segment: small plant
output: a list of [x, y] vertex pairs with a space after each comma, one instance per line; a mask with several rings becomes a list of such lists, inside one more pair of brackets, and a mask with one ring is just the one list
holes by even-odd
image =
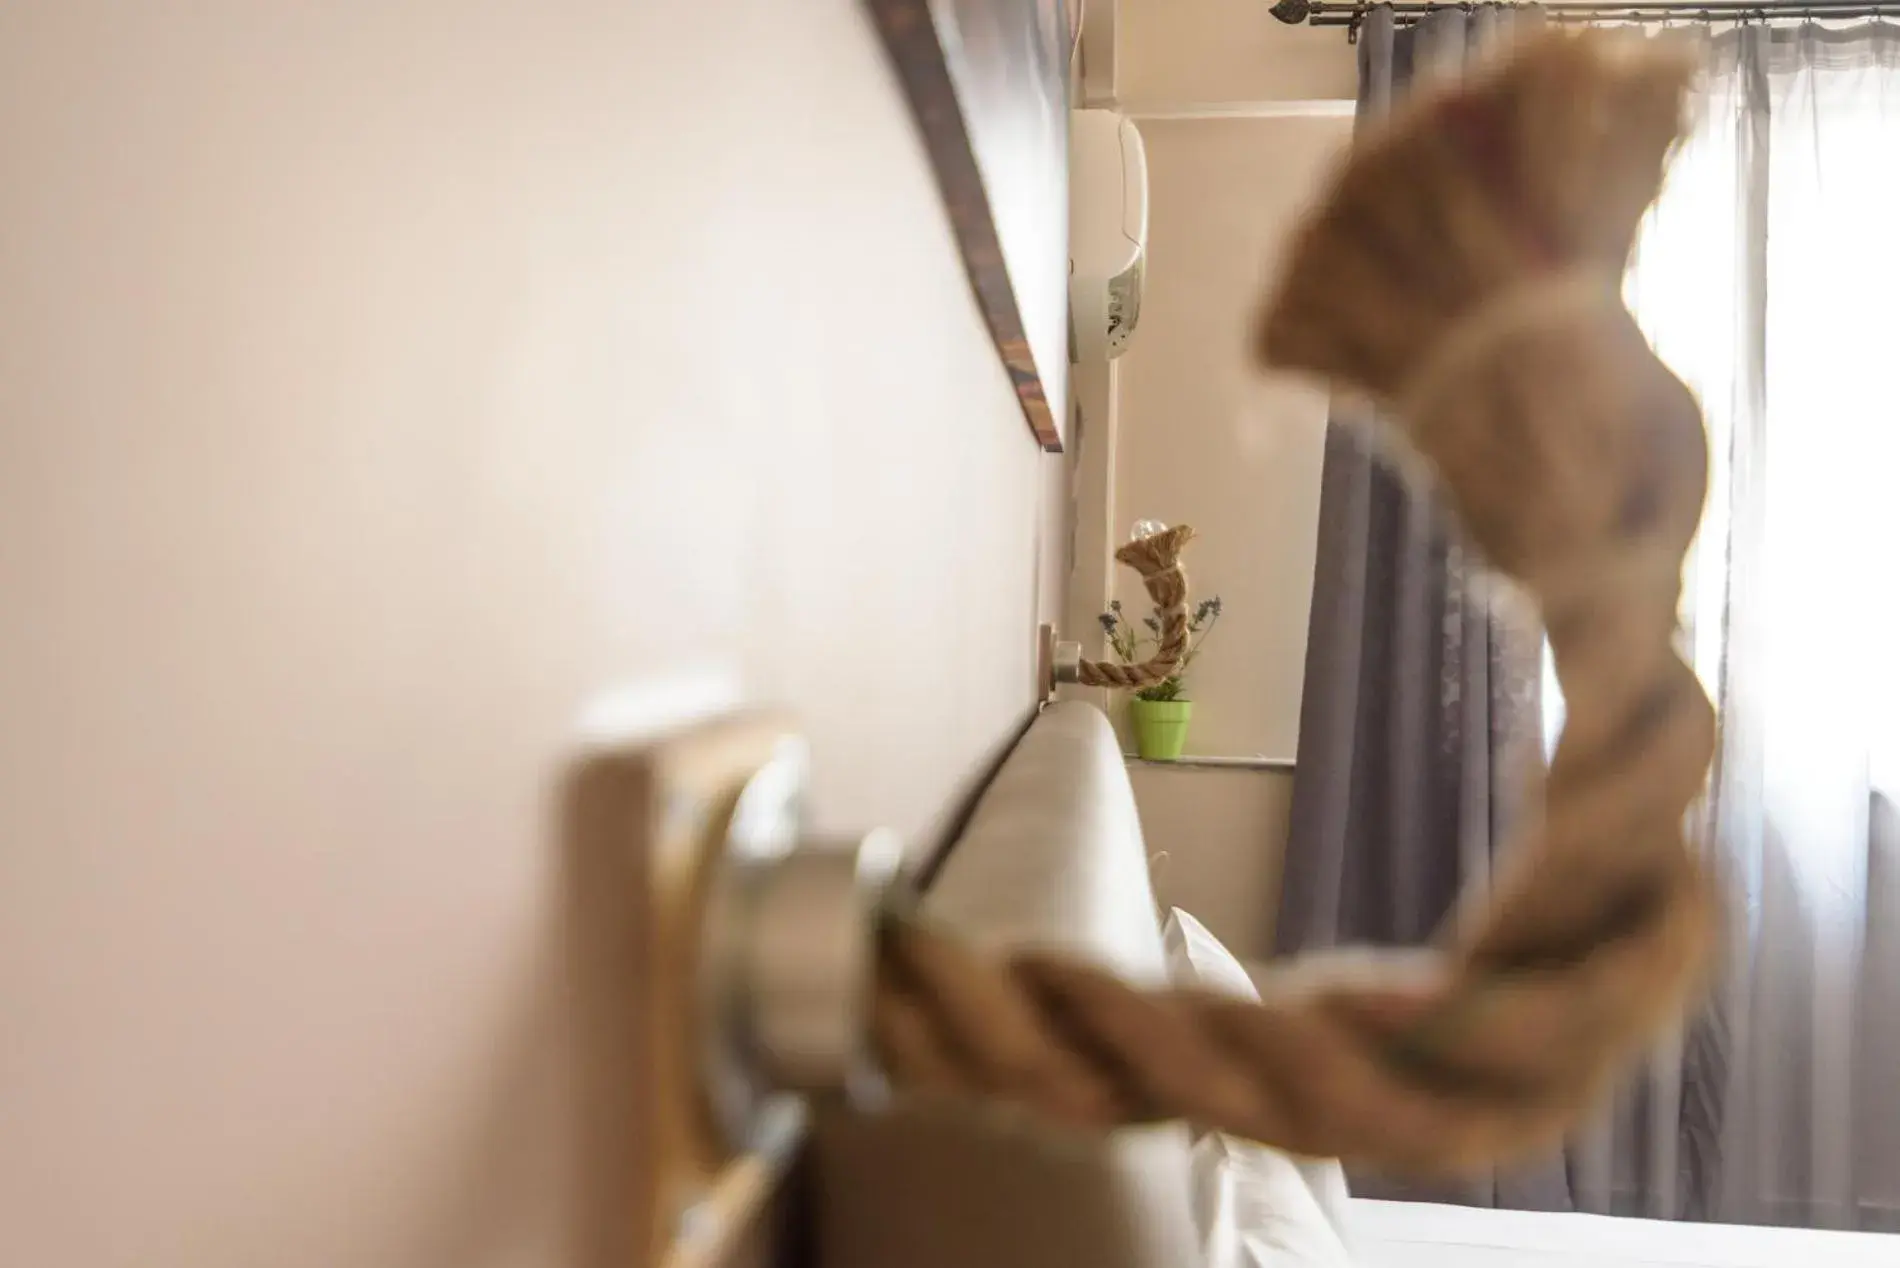
[[[1223, 610], [1221, 598], [1217, 595], [1199, 601], [1191, 614], [1188, 625], [1190, 638], [1187, 649], [1174, 674], [1157, 684], [1137, 690], [1134, 694], [1136, 699], [1155, 702], [1186, 700], [1185, 674], [1198, 654], [1202, 642], [1217, 622]], [[1146, 648], [1159, 645], [1161, 629], [1158, 618], [1152, 615], [1142, 618], [1142, 625], [1148, 632], [1144, 636], [1124, 614], [1121, 602], [1115, 599], [1098, 619], [1115, 657], [1125, 664], [1134, 664], [1146, 658]]]

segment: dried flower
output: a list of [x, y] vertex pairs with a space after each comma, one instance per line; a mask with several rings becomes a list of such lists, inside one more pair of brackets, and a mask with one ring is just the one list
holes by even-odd
[[[1192, 637], [1174, 675], [1160, 683], [1136, 691], [1137, 698], [1153, 702], [1186, 699], [1185, 673], [1197, 655], [1201, 642], [1222, 614], [1223, 604], [1219, 595], [1199, 600], [1190, 614], [1189, 631]], [[1138, 633], [1132, 623], [1124, 616], [1121, 601], [1110, 601], [1109, 610], [1098, 615], [1098, 620], [1115, 656], [1124, 664], [1134, 664], [1146, 659], [1151, 646], [1160, 644], [1162, 626], [1157, 616], [1151, 615], [1141, 619], [1149, 634], [1146, 638]]]

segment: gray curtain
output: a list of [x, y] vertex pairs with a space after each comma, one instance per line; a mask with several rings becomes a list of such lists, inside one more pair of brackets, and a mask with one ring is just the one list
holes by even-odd
[[[1517, 808], [1528, 762], [1538, 760], [1541, 635], [1517, 610], [1490, 604], [1484, 573], [1429, 490], [1409, 485], [1376, 452], [1360, 419], [1335, 418], [1327, 434], [1296, 780], [1274, 943], [1282, 955], [1343, 944], [1416, 945], [1434, 937], [1463, 891], [1486, 882]], [[1360, 121], [1378, 117], [1420, 80], [1456, 74], [1508, 30], [1540, 20], [1536, 9], [1485, 7], [1441, 10], [1410, 29], [1398, 29], [1388, 8], [1371, 12], [1359, 39]], [[1401, 1187], [1372, 1176], [1353, 1176], [1355, 1193], [1485, 1205], [1568, 1209], [1564, 1162], [1551, 1162], [1457, 1187]]]

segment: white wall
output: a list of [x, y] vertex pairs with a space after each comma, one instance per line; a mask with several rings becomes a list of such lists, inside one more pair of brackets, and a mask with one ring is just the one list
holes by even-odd
[[[1261, 757], [1289, 762], [1296, 756], [1327, 400], [1309, 384], [1263, 373], [1254, 365], [1247, 338], [1286, 233], [1350, 138], [1349, 118], [1142, 119], [1151, 176], [1150, 264], [1141, 330], [1118, 368], [1114, 502], [1126, 520], [1144, 516], [1194, 524], [1203, 535], [1190, 549], [1190, 571], [1197, 594], [1220, 593], [1226, 609], [1188, 680], [1196, 706], [1189, 751], [1225, 757]], [[1191, 911], [1242, 958], [1263, 959], [1271, 949], [1294, 772], [1142, 765], [1132, 771], [1160, 901]], [[1116, 579], [1123, 603], [1138, 611], [1144, 599], [1133, 577]]]
[[[1348, 118], [1142, 120], [1151, 184], [1149, 259], [1141, 325], [1121, 363], [1114, 498], [1124, 520], [1146, 517], [1193, 524], [1201, 534], [1187, 560], [1197, 595], [1220, 593], [1226, 608], [1188, 679], [1197, 705], [1189, 745], [1195, 753], [1292, 759], [1296, 752], [1327, 399], [1308, 382], [1261, 373], [1249, 341], [1285, 236], [1351, 138]], [[1132, 609], [1145, 602], [1135, 577], [1123, 575], [1120, 596]]]
[[1259, 770], [1180, 767], [1156, 763], [1135, 765], [1131, 771], [1157, 898], [1164, 906], [1178, 906], [1196, 916], [1238, 956], [1255, 960], [1269, 951], [1276, 917], [1292, 783], [1283, 773]]
[[1123, 110], [1176, 109], [1191, 105], [1330, 100], [1352, 101], [1356, 95], [1356, 55], [1344, 29], [1289, 26], [1270, 16], [1271, 0], [1118, 0], [1117, 88]]
[[[1259, 373], [1246, 341], [1289, 229], [1349, 143], [1357, 72], [1344, 31], [1288, 27], [1272, 19], [1262, 0], [1120, 0], [1115, 82], [1122, 109], [1136, 117], [1147, 145], [1151, 201], [1149, 269], [1140, 330], [1118, 367], [1112, 406], [1113, 453], [1083, 457], [1083, 475], [1100, 479], [1111, 545], [1141, 516], [1194, 524], [1204, 534], [1188, 558], [1197, 593], [1221, 593], [1228, 610], [1189, 681], [1197, 707], [1188, 745], [1191, 753], [1287, 761], [1295, 756], [1312, 579], [1326, 400], [1308, 384]], [[1269, 950], [1294, 777], [1287, 769], [1135, 768], [1136, 790], [1162, 900], [1191, 910], [1240, 955], [1259, 958]], [[1086, 559], [1072, 589], [1072, 607], [1081, 605], [1100, 569]], [[1125, 603], [1142, 602], [1132, 577], [1112, 579]], [[1084, 488], [1080, 505], [1088, 523], [1092, 490]]]
[[577, 1223], [564, 1073], [572, 1028], [551, 803], [588, 722], [621, 695], [710, 674], [801, 710], [817, 746], [819, 821], [922, 832], [1031, 705], [1035, 621], [1055, 611], [1061, 463], [1038, 455], [978, 316], [900, 93], [854, 1], [382, 0], [378, 4], [21, 0], [0, 11], [0, 1008], [0, 1263], [88, 1268], [467, 1268], [632, 1261]]

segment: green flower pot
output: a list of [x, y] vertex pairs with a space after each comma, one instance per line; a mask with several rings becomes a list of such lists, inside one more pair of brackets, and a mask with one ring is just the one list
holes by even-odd
[[1151, 760], [1173, 760], [1179, 758], [1183, 751], [1194, 706], [1192, 700], [1149, 701], [1136, 698], [1131, 701], [1131, 717], [1135, 728], [1139, 757]]

